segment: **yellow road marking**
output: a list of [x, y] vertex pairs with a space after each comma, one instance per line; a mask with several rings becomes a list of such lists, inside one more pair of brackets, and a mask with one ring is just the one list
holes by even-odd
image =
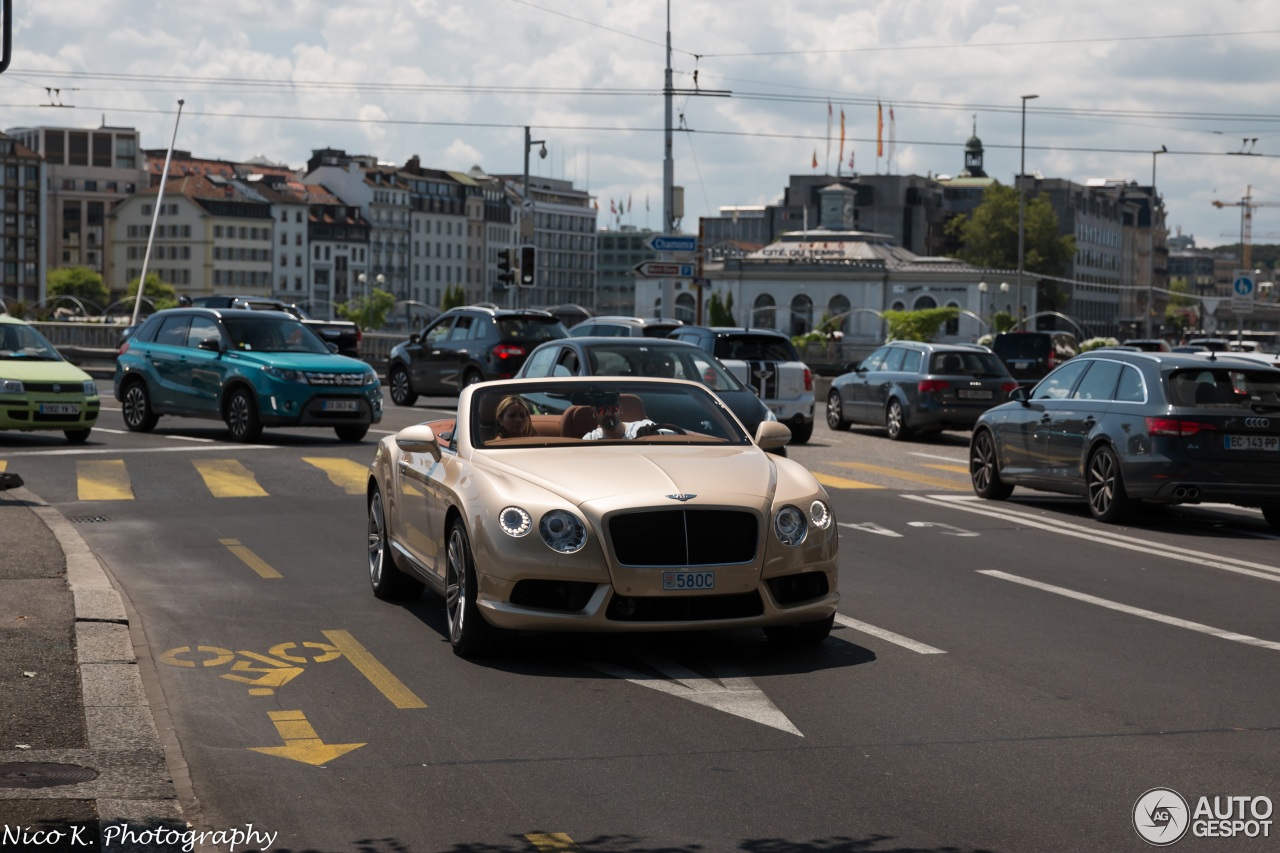
[[911, 473], [906, 471], [856, 462], [835, 462], [838, 466], [879, 474], [890, 477], [931, 486], [935, 488], [966, 491], [972, 487], [968, 484], [961, 485], [952, 480]]
[[134, 496], [127, 471], [123, 460], [107, 460], [91, 461], [84, 460], [76, 462], [79, 500], [133, 500]]
[[325, 472], [332, 483], [341, 488], [348, 494], [361, 495], [365, 494], [368, 478], [369, 470], [368, 466], [351, 460], [325, 457], [304, 457], [303, 461], [320, 469]]
[[298, 761], [316, 766], [324, 764], [366, 744], [362, 743], [348, 744], [324, 744], [301, 711], [269, 711], [269, 715], [285, 746], [273, 747], [249, 748], [250, 750]]
[[880, 489], [885, 487], [818, 472], [814, 472], [813, 475], [819, 482], [825, 486], [841, 489]]
[[0, 459], [0, 473], [2, 473], [6, 470], [7, 464], [7, 460]]
[[282, 578], [282, 575], [259, 557], [247, 547], [242, 545], [237, 539], [222, 539], [218, 541], [260, 576], [265, 579], [273, 579]]
[[332, 645], [336, 648], [396, 707], [401, 709], [426, 708], [426, 704], [398, 679], [347, 631], [341, 630], [321, 631]]
[[932, 468], [945, 471], [969, 475], [970, 472], [968, 466], [955, 465], [935, 464], [925, 463], [924, 467]]
[[200, 460], [191, 462], [204, 480], [207, 487], [214, 497], [224, 498], [235, 497], [263, 497], [268, 495], [257, 482], [253, 474], [237, 460]]
[[546, 851], [581, 851], [580, 847], [574, 843], [570, 837], [563, 833], [530, 833], [525, 836], [527, 840], [535, 846], [540, 853], [546, 853]]

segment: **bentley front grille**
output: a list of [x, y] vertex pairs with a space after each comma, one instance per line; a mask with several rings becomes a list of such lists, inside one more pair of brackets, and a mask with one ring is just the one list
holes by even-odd
[[753, 513], [735, 510], [705, 509], [671, 509], [615, 514], [608, 522], [609, 533], [618, 562], [629, 567], [679, 567], [742, 564], [755, 560], [758, 535], [758, 519]]

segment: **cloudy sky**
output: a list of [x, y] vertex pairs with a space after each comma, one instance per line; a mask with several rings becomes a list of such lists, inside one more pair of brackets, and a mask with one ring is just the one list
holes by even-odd
[[[1036, 94], [1026, 112], [1026, 170], [1081, 182], [1100, 177], [1150, 183], [1154, 150], [1169, 149], [1157, 158], [1156, 183], [1166, 200], [1171, 225], [1206, 246], [1237, 242], [1243, 197], [1252, 186], [1254, 242], [1280, 242], [1280, 5], [1273, 0], [1004, 0], [670, 0], [673, 87], [706, 93], [675, 96], [674, 182], [685, 187], [685, 230], [723, 205], [776, 203], [791, 174], [859, 173], [955, 174], [963, 166], [963, 145], [976, 122], [990, 175], [1010, 184], [1019, 164], [1022, 95]], [[599, 198], [603, 224], [616, 224], [609, 205], [627, 202], [621, 223], [660, 228], [663, 174], [663, 84], [668, 2], [659, 0], [223, 0], [216, 4], [149, 0], [47, 0], [16, 4], [12, 65], [0, 79], [0, 129], [36, 125], [137, 127], [145, 148], [168, 147], [179, 99], [185, 100], [175, 146], [202, 157], [242, 160], [259, 156], [297, 168], [314, 148], [335, 147], [401, 164], [415, 154], [433, 168], [519, 173], [523, 167], [523, 127], [547, 143], [548, 157], [531, 159], [531, 173], [569, 179]], [[877, 102], [883, 105], [885, 156], [877, 158]], [[841, 158], [840, 111], [846, 118]]]

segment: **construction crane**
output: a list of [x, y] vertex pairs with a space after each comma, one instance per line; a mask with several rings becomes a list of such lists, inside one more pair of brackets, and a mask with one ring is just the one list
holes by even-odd
[[1251, 258], [1252, 224], [1252, 212], [1254, 208], [1263, 207], [1280, 207], [1280, 203], [1274, 202], [1256, 202], [1252, 200], [1251, 185], [1248, 185], [1244, 196], [1241, 200], [1234, 202], [1226, 202], [1219, 200], [1212, 200], [1213, 206], [1220, 208], [1231, 206], [1241, 207], [1241, 224], [1240, 235], [1242, 258], [1242, 269], [1252, 269]]

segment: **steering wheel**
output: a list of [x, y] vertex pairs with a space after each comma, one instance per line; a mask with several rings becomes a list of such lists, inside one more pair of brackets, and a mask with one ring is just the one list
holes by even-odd
[[[670, 423], [659, 423], [655, 425], [655, 430], [665, 430], [680, 435], [685, 435], [687, 434], [686, 430], [677, 425]], [[657, 434], [656, 432], [652, 434]]]

